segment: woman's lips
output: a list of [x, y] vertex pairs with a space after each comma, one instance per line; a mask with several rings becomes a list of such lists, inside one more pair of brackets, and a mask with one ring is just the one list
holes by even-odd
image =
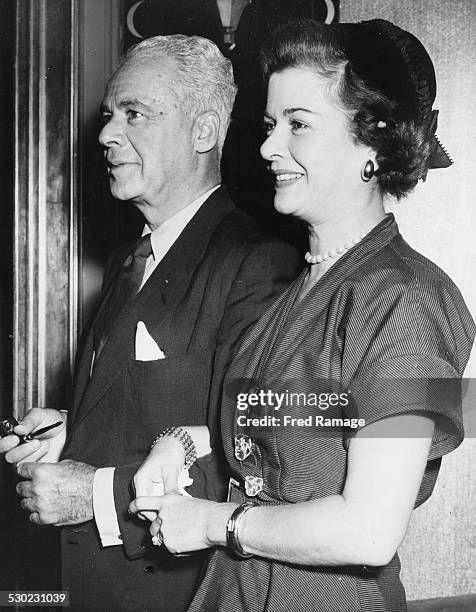
[[302, 173], [299, 173], [288, 171], [284, 172], [274, 172], [275, 187], [279, 188], [287, 186], [295, 183], [304, 176]]

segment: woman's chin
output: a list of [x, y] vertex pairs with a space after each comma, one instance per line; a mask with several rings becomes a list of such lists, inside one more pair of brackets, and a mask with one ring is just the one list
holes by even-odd
[[274, 207], [277, 212], [281, 214], [287, 215], [291, 215], [296, 214], [297, 210], [296, 202], [293, 198], [285, 197], [276, 192], [274, 200]]

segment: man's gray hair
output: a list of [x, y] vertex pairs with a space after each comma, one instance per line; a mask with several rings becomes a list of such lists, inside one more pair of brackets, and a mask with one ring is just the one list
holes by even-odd
[[218, 152], [221, 153], [229, 124], [237, 88], [234, 81], [233, 70], [231, 61], [222, 55], [218, 48], [211, 40], [198, 36], [168, 35], [148, 38], [130, 48], [123, 59], [121, 66], [131, 61], [144, 59], [154, 62], [158, 62], [165, 57], [174, 60], [177, 68], [177, 79], [173, 83], [174, 90], [177, 94], [182, 110], [193, 119], [203, 112], [214, 111], [219, 115], [220, 125], [217, 144]]

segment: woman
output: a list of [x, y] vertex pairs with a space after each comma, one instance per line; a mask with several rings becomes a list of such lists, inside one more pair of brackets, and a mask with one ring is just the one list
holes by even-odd
[[[443, 456], [463, 440], [456, 381], [462, 376], [474, 338], [475, 326], [457, 288], [439, 268], [409, 247], [400, 234], [393, 215], [385, 215], [383, 201], [387, 194], [402, 198], [425, 176], [429, 167], [444, 167], [451, 163], [435, 138], [436, 111], [431, 111], [436, 89], [432, 62], [418, 39], [383, 20], [327, 26], [313, 22], [290, 23], [273, 35], [263, 53], [268, 95], [265, 117], [267, 138], [260, 150], [276, 182], [275, 208], [306, 221], [309, 231], [308, 267], [271, 308], [244, 340], [228, 374], [222, 417], [222, 441], [234, 481], [228, 503], [217, 503], [169, 494], [162, 497], [136, 499], [131, 510], [157, 510], [150, 532], [174, 554], [216, 546], [190, 611], [307, 611], [406, 610], [404, 589], [400, 582], [397, 549], [404, 537], [413, 507], [429, 498]], [[165, 493], [173, 490], [182, 467], [195, 459], [194, 441], [203, 449], [206, 430], [193, 428], [168, 431], [159, 438], [137, 478], [139, 495], [145, 476], [165, 483]]]

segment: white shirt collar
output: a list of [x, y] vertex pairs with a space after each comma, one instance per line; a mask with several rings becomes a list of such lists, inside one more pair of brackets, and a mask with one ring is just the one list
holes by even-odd
[[199, 209], [210, 196], [215, 191], [221, 186], [218, 184], [197, 198], [195, 200], [172, 216], [159, 226], [152, 233], [147, 223], [143, 228], [142, 236], [151, 233], [151, 238], [152, 254], [155, 264], [159, 263], [182, 232], [185, 227]]

